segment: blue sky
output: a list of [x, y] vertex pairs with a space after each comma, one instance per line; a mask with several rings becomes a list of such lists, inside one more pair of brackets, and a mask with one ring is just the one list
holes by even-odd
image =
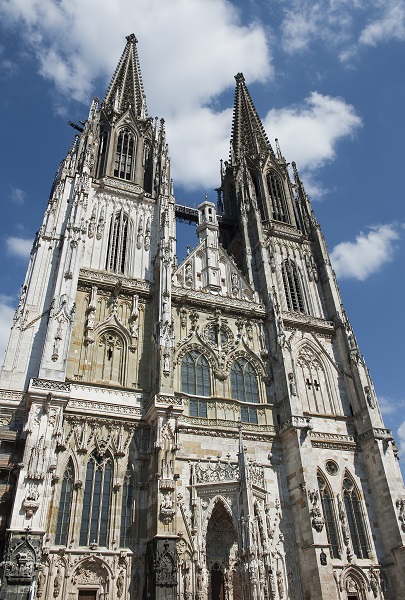
[[[136, 32], [149, 114], [165, 118], [177, 202], [197, 206], [206, 196], [215, 201], [220, 158], [228, 159], [235, 74], [242, 71], [271, 141], [278, 138], [287, 161], [295, 160], [325, 236], [338, 277], [345, 307], [372, 375], [387, 426], [392, 428], [405, 458], [405, 396], [403, 382], [405, 325], [403, 319], [405, 232], [403, 173], [405, 118], [405, 4], [398, 0], [252, 0], [248, 1], [196, 0], [0, 0], [0, 85], [2, 218], [0, 222], [0, 243], [2, 247], [0, 309], [0, 350], [3, 355], [8, 328], [18, 297], [35, 231], [39, 228], [56, 168], [73, 140], [74, 132], [66, 122], [86, 119], [92, 95], [103, 96], [125, 44], [125, 35]], [[197, 241], [193, 232], [182, 229], [183, 250], [187, 232], [191, 246]]]

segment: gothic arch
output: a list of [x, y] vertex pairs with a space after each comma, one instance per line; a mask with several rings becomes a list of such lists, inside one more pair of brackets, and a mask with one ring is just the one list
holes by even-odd
[[303, 404], [303, 410], [313, 413], [324, 414], [338, 414], [335, 401], [336, 395], [333, 374], [328, 363], [322, 355], [319, 348], [314, 345], [310, 340], [305, 340], [298, 343], [295, 347], [296, 365], [299, 394]]
[[342, 553], [342, 543], [338, 531], [337, 522], [338, 524], [335, 499], [333, 491], [328, 478], [320, 467], [317, 468], [317, 477], [319, 496], [319, 503], [321, 507], [325, 524], [328, 541], [330, 545], [330, 549], [332, 558], [339, 558]]
[[351, 473], [346, 468], [343, 473], [342, 484], [342, 501], [346, 515], [349, 529], [352, 546], [357, 558], [365, 558], [367, 559], [371, 548], [370, 543], [371, 538], [368, 523], [367, 514], [364, 508], [364, 496]]
[[367, 591], [369, 584], [367, 578], [362, 569], [354, 565], [350, 565], [344, 569], [342, 573], [340, 586], [342, 591], [346, 594], [345, 598], [356, 600], [366, 600], [368, 596]]
[[138, 136], [134, 130], [126, 121], [117, 127], [114, 136], [114, 141], [112, 145], [112, 150], [113, 154], [112, 159], [112, 174], [116, 177], [129, 181], [133, 181], [135, 172]]
[[217, 506], [221, 504], [227, 513], [232, 522], [236, 532], [238, 531], [238, 525], [230, 507], [226, 500], [221, 495], [217, 495], [213, 498], [212, 498], [206, 512], [204, 519], [202, 530], [203, 538], [206, 539], [208, 525], [211, 518], [212, 514]]
[[275, 220], [291, 224], [291, 216], [289, 213], [283, 179], [277, 171], [271, 168], [266, 172], [266, 181], [271, 207], [271, 218]]
[[92, 355], [92, 381], [103, 381], [124, 386], [126, 382], [127, 370], [127, 362], [128, 350], [131, 340], [128, 332], [117, 319], [115, 314], [105, 322], [98, 325], [94, 331], [94, 336], [95, 340]]
[[88, 555], [82, 558], [75, 567], [70, 578], [70, 591], [89, 588], [98, 588], [100, 595], [104, 594], [105, 598], [109, 595], [111, 584], [115, 576], [110, 567], [103, 559], [97, 556], [93, 556], [89, 557]]
[[225, 597], [225, 591], [229, 584], [232, 588], [236, 583], [233, 579], [233, 568], [238, 557], [238, 529], [235, 525], [235, 522], [228, 505], [219, 495], [212, 502], [204, 524], [205, 556], [205, 562], [208, 574], [208, 588], [209, 598], [213, 600], [220, 600]]
[[104, 266], [105, 270], [122, 274], [128, 274], [133, 248], [132, 248], [134, 237], [133, 233], [134, 227], [133, 219], [127, 207], [117, 205], [113, 210], [106, 220], [108, 225], [107, 230], [107, 238], [105, 243]]
[[239, 358], [243, 358], [252, 364], [257, 373], [258, 377], [262, 378], [266, 376], [266, 372], [264, 366], [262, 362], [252, 350], [243, 342], [243, 347], [229, 354], [226, 360], [226, 368], [228, 373], [233, 362]]

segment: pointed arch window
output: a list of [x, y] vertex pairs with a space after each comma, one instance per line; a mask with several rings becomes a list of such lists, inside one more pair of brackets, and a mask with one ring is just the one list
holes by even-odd
[[57, 521], [56, 529], [55, 542], [56, 545], [67, 545], [68, 528], [69, 524], [72, 500], [74, 477], [74, 468], [72, 459], [70, 458], [68, 463], [64, 472], [61, 488], [61, 491]]
[[299, 271], [295, 261], [290, 258], [284, 260], [282, 267], [282, 275], [287, 307], [289, 311], [300, 312], [304, 313], [306, 312]]
[[[250, 363], [245, 358], [239, 358], [232, 363], [231, 372], [231, 388], [232, 398], [244, 403], [259, 403], [259, 394], [256, 371]], [[256, 407], [248, 406], [241, 406], [241, 418], [242, 422], [258, 424], [258, 420]]]
[[124, 129], [119, 133], [116, 148], [114, 168], [114, 176], [123, 179], [130, 180], [132, 179], [132, 175], [134, 156], [134, 137], [129, 129]]
[[97, 340], [96, 348], [95, 377], [96, 380], [110, 383], [117, 383], [121, 385], [125, 385], [125, 368], [126, 346], [122, 336], [116, 330], [110, 329], [102, 333]]
[[367, 541], [365, 532], [365, 528], [359, 495], [352, 481], [346, 476], [343, 481], [343, 498], [346, 511], [351, 538], [354, 552], [358, 558], [368, 558], [368, 552]]
[[231, 372], [231, 380], [232, 398], [233, 398], [242, 402], [259, 403], [259, 395], [256, 371], [250, 363], [245, 358], [239, 358], [232, 363]]
[[120, 539], [120, 547], [127, 547], [130, 545], [131, 535], [132, 513], [132, 480], [130, 468], [128, 466], [124, 479], [122, 490], [121, 518]]
[[105, 166], [107, 153], [108, 137], [108, 131], [101, 131], [100, 135], [99, 144], [98, 160], [97, 171], [97, 177], [103, 177], [105, 173]]
[[272, 214], [272, 219], [283, 222], [291, 223], [291, 221], [288, 212], [283, 186], [280, 176], [273, 171], [267, 173], [266, 179], [271, 202]]
[[117, 213], [113, 214], [111, 218], [106, 265], [106, 270], [108, 270], [120, 273], [124, 273], [125, 271], [129, 232], [129, 219], [127, 214], [122, 210]]
[[196, 351], [191, 351], [185, 355], [182, 361], [181, 377], [182, 379], [182, 391], [188, 394], [200, 396], [211, 396], [210, 370], [208, 360], [203, 355]]
[[94, 452], [90, 457], [87, 465], [85, 486], [82, 510], [82, 515], [79, 546], [86, 546], [94, 543], [100, 546], [106, 546], [108, 539], [109, 516], [111, 499], [111, 490], [113, 469], [111, 457], [108, 455], [101, 456]]
[[330, 547], [332, 558], [339, 558], [339, 552], [338, 539], [336, 531], [335, 515], [334, 510], [334, 499], [332, 494], [328, 488], [325, 479], [318, 475], [318, 485], [325, 523], [328, 540]]

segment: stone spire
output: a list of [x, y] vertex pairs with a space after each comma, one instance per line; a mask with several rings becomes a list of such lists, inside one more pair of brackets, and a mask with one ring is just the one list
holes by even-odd
[[127, 43], [119, 62], [110, 84], [103, 102], [104, 109], [109, 113], [121, 114], [131, 107], [135, 114], [139, 118], [147, 118], [147, 113], [146, 100], [144, 92], [137, 48], [137, 40], [134, 33], [126, 37]]
[[266, 156], [270, 153], [273, 158], [274, 153], [263, 126], [252, 100], [246, 85], [244, 77], [242, 73], [238, 73], [235, 77], [236, 83], [231, 140], [231, 162], [239, 161], [243, 152], [252, 158]]

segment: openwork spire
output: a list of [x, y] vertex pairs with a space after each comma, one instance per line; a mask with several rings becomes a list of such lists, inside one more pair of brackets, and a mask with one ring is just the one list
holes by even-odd
[[239, 73], [235, 76], [236, 84], [231, 140], [231, 153], [234, 160], [239, 161], [243, 153], [250, 155], [252, 157], [261, 156], [270, 154], [274, 157], [274, 153], [245, 83], [243, 73]]
[[130, 106], [138, 118], [147, 118], [147, 113], [146, 100], [144, 92], [137, 48], [137, 40], [134, 33], [126, 37], [127, 43], [119, 62], [110, 84], [103, 102], [104, 107], [108, 113], [123, 114]]

